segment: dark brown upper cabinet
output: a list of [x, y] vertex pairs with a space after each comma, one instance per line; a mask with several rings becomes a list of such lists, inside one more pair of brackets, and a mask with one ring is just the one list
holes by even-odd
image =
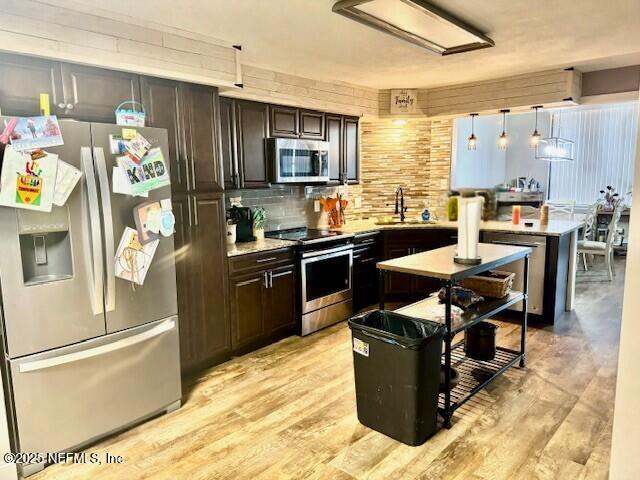
[[358, 127], [359, 119], [356, 117], [344, 117], [344, 176], [349, 183], [357, 183], [359, 177], [358, 173], [359, 161], [359, 142]]
[[332, 115], [328, 114], [326, 117], [326, 141], [329, 142], [329, 169], [330, 179], [332, 183], [341, 183], [343, 175], [343, 117], [340, 115]]
[[[40, 115], [39, 96], [43, 92], [49, 95], [51, 106], [51, 114], [60, 115], [65, 108], [60, 70], [60, 63], [28, 57], [6, 54], [0, 54], [0, 105], [3, 115], [20, 116], [33, 116]], [[62, 109], [57, 107], [60, 102]]]
[[146, 121], [149, 126], [165, 128], [168, 133], [172, 192], [186, 192], [188, 188], [187, 165], [185, 157], [179, 112], [180, 86], [179, 82], [152, 77], [141, 77], [141, 97], [146, 113]]
[[219, 127], [217, 88], [185, 83], [151, 77], [143, 77], [141, 81], [142, 101], [147, 113], [147, 125], [168, 130], [173, 192], [219, 192], [223, 190], [222, 181], [222, 170], [220, 165], [218, 135], [217, 131]]
[[271, 137], [298, 138], [299, 136], [299, 109], [291, 107], [273, 105], [269, 105], [270, 119], [270, 126], [269, 133]]
[[348, 183], [353, 184], [359, 182], [359, 121], [358, 117], [349, 117], [340, 115], [326, 114], [326, 141], [329, 142], [329, 159], [330, 181], [334, 184]]
[[64, 95], [64, 99], [60, 104], [65, 103], [63, 116], [88, 121], [111, 123], [115, 123], [115, 109], [121, 102], [133, 100], [140, 101], [140, 87], [139, 76], [131, 73], [102, 69], [67, 63], [61, 63], [60, 65]]
[[269, 106], [263, 103], [241, 100], [236, 100], [236, 109], [237, 161], [240, 178], [240, 188], [260, 188], [269, 186], [269, 168], [265, 142], [269, 132]]
[[181, 95], [181, 113], [184, 135], [184, 148], [188, 171], [189, 187], [191, 191], [224, 191], [218, 150], [218, 136], [219, 114], [217, 110], [218, 100], [217, 88], [193, 84], [182, 84], [180, 89]]
[[299, 112], [299, 138], [308, 139], [325, 140], [325, 113], [309, 110], [301, 110]]
[[240, 177], [238, 171], [236, 134], [235, 105], [234, 101], [230, 98], [220, 97], [220, 119], [221, 154], [224, 182], [225, 189], [235, 189], [240, 188]]

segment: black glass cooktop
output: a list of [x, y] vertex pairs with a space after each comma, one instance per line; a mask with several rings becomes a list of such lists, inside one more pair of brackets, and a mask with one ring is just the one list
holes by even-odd
[[322, 229], [294, 228], [296, 229], [291, 229], [268, 232], [264, 235], [270, 238], [274, 238], [293, 241], [306, 242], [323, 239], [329, 239], [345, 235], [340, 232]]

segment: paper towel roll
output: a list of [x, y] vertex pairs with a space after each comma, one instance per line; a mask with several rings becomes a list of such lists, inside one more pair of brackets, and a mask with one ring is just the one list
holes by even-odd
[[467, 198], [463, 197], [458, 199], [458, 247], [457, 256], [461, 259], [476, 259], [478, 255], [479, 232], [482, 208], [482, 199], [479, 197], [473, 197]]

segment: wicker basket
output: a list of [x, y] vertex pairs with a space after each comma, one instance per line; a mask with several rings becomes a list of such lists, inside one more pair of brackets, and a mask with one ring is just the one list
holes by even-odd
[[478, 275], [469, 277], [459, 283], [464, 287], [472, 290], [480, 296], [492, 298], [504, 298], [511, 290], [516, 273], [493, 270]]

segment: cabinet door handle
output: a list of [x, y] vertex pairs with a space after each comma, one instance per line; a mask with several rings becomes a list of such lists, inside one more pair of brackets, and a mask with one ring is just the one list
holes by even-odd
[[273, 286], [273, 271], [269, 271], [269, 288], [272, 288]]
[[192, 197], [193, 199], [193, 212], [194, 222], [194, 226], [198, 226], [198, 206], [196, 197]]
[[263, 263], [277, 260], [277, 257], [268, 257], [270, 258], [258, 259], [257, 258], [256, 263]]
[[264, 273], [263, 271], [263, 284], [264, 288], [269, 288], [268, 273], [266, 270]]

